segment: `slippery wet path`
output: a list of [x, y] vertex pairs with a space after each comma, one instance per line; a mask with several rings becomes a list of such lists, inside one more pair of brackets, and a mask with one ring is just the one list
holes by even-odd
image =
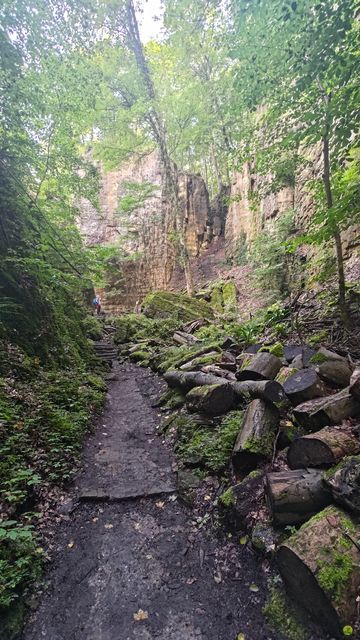
[[114, 379], [110, 382], [107, 404], [94, 434], [90, 437], [84, 452], [84, 469], [71, 496], [76, 506], [58, 528], [54, 560], [46, 577], [46, 585], [37, 610], [25, 629], [23, 640], [155, 640], [236, 640], [241, 632], [247, 640], [280, 640], [280, 636], [266, 626], [262, 612], [264, 602], [266, 575], [260, 559], [249, 546], [241, 546], [237, 540], [223, 536], [218, 537], [210, 527], [199, 528], [190, 510], [177, 497], [169, 452], [156, 433], [159, 417], [151, 405], [158, 393], [161, 381], [149, 372], [130, 364], [116, 365]]

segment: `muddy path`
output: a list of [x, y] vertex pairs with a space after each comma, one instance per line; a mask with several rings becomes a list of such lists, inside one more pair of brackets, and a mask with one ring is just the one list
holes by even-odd
[[84, 467], [69, 495], [69, 514], [59, 526], [56, 538], [56, 551], [45, 579], [45, 587], [38, 607], [24, 631], [23, 640], [177, 640], [235, 640], [241, 632], [247, 640], [280, 640], [280, 636], [266, 626], [262, 611], [266, 593], [267, 568], [262, 565], [262, 560], [249, 548], [209, 527], [198, 528], [191, 510], [178, 499], [170, 452], [155, 432], [160, 419], [152, 406], [163, 382], [148, 371], [129, 364], [117, 364], [111, 381], [105, 410], [87, 444], [84, 453]]

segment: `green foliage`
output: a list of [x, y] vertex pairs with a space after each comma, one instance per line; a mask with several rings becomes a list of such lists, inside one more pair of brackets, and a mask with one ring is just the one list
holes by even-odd
[[309, 362], [312, 364], [321, 364], [327, 361], [328, 360], [327, 356], [322, 353], [316, 353], [311, 357]]
[[269, 295], [269, 301], [288, 294], [289, 290], [289, 247], [286, 242], [293, 229], [293, 212], [291, 211], [283, 214], [273, 223], [271, 227], [261, 232], [254, 241], [249, 249], [249, 259], [253, 266], [255, 280], [258, 286], [267, 291]]
[[234, 492], [232, 486], [225, 491], [225, 492], [221, 494], [219, 498], [219, 502], [225, 507], [228, 508], [234, 505], [235, 503], [235, 499]]
[[205, 468], [214, 473], [221, 473], [228, 466], [239, 429], [243, 413], [240, 411], [232, 411], [225, 416], [217, 427], [211, 428], [197, 424], [191, 417], [187, 418], [183, 418], [181, 423], [177, 425], [177, 438], [175, 450], [180, 459], [187, 465]]
[[0, 606], [3, 610], [13, 603], [19, 596], [26, 589], [38, 579], [39, 579], [44, 558], [44, 551], [38, 546], [38, 542], [31, 525], [22, 525], [14, 520], [4, 520], [0, 522]]
[[315, 347], [320, 345], [325, 342], [329, 339], [329, 333], [327, 329], [324, 329], [310, 336], [307, 341], [310, 346]]
[[103, 334], [103, 323], [96, 317], [91, 315], [87, 315], [83, 320], [82, 325], [85, 331], [87, 337], [95, 341], [100, 340]]
[[125, 182], [122, 183], [122, 187], [126, 194], [119, 200], [118, 209], [118, 214], [129, 214], [144, 206], [147, 200], [153, 196], [157, 186], [147, 180], [141, 183], [135, 182]]

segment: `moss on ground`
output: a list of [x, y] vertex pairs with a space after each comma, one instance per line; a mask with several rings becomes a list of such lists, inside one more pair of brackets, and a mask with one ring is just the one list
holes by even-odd
[[177, 427], [177, 441], [175, 445], [175, 450], [180, 459], [187, 465], [203, 468], [215, 473], [220, 473], [228, 466], [239, 429], [243, 415], [243, 411], [233, 411], [229, 413], [213, 427], [199, 424], [196, 418], [189, 416], [180, 416], [172, 425]]
[[232, 507], [235, 503], [235, 497], [233, 487], [229, 487], [219, 498], [219, 502], [222, 503], [220, 504], [226, 508], [228, 508]]
[[294, 605], [289, 599], [282, 588], [272, 588], [270, 592], [270, 596], [264, 607], [263, 611], [266, 619], [269, 625], [284, 636], [288, 640], [308, 640], [311, 634], [303, 624], [303, 615]]
[[328, 357], [321, 353], [317, 353], [312, 356], [309, 361], [312, 364], [320, 364], [324, 363], [328, 361]]
[[326, 342], [329, 338], [329, 333], [327, 329], [324, 329], [316, 333], [309, 337], [308, 341], [307, 339], [308, 344], [312, 347], [320, 346], [323, 342]]

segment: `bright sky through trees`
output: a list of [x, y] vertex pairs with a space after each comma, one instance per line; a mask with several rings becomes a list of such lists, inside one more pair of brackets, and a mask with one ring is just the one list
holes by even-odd
[[141, 3], [141, 13], [139, 13], [139, 24], [142, 41], [145, 43], [153, 39], [159, 40], [161, 29], [163, 25], [163, 8], [161, 0], [148, 0]]

